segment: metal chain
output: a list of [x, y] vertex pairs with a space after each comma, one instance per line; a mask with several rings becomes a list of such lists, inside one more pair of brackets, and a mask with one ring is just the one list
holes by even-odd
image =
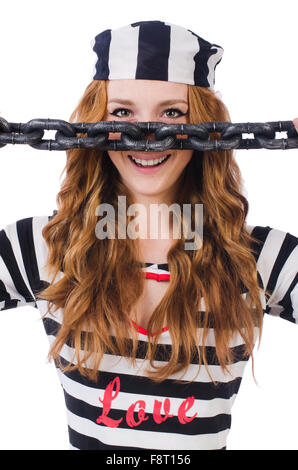
[[[283, 121], [260, 123], [201, 122], [196, 124], [167, 124], [160, 122], [143, 122], [133, 123], [125, 121], [101, 121], [93, 123], [70, 123], [66, 121], [55, 119], [34, 119], [24, 123], [11, 123], [0, 117], [0, 148], [8, 144], [27, 144], [36, 149], [47, 150], [65, 150], [75, 148], [98, 148], [102, 150], [132, 150], [157, 152], [169, 149], [195, 149], [201, 151], [214, 151], [238, 149], [255, 149], [264, 148], [272, 150], [277, 149], [284, 150], [298, 148], [298, 134], [292, 121]], [[56, 130], [55, 139], [43, 139], [44, 131]], [[120, 133], [122, 138], [113, 140], [109, 139], [109, 133]], [[143, 139], [149, 134], [154, 134], [155, 140]], [[287, 137], [278, 138], [277, 133], [286, 133]], [[189, 138], [178, 139], [177, 135], [184, 135]]]

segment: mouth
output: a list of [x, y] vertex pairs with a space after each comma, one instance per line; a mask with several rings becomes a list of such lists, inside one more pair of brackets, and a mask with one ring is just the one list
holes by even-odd
[[171, 157], [171, 153], [163, 156], [159, 158], [155, 158], [149, 159], [147, 154], [145, 159], [141, 157], [143, 156], [136, 157], [138, 156], [134, 157], [132, 155], [128, 155], [129, 158], [134, 165], [140, 168], [148, 169], [164, 165], [164, 163]]

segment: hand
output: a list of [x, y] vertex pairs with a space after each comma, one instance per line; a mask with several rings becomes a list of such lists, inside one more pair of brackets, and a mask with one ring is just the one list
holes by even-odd
[[295, 118], [293, 121], [295, 127], [297, 132], [298, 132], [298, 118]]

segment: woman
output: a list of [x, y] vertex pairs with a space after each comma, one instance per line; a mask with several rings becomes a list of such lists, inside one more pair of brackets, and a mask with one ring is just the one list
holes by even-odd
[[[30, 304], [40, 309], [51, 347], [48, 356], [54, 360], [65, 393], [71, 449], [225, 449], [231, 420], [231, 408], [239, 388], [246, 364], [261, 333], [264, 312], [297, 322], [297, 282], [298, 240], [294, 235], [266, 226], [247, 226], [248, 203], [242, 192], [241, 174], [231, 151], [201, 152], [193, 150], [170, 149], [164, 152], [104, 151], [97, 149], [68, 149], [65, 178], [57, 198], [58, 208], [51, 216], [31, 217], [6, 226], [0, 233], [0, 306], [2, 310]], [[95, 75], [69, 120], [80, 122], [112, 121], [182, 123], [230, 120], [226, 107], [214, 92], [214, 71], [222, 56], [222, 48], [179, 26], [157, 21], [147, 21], [132, 24], [114, 31], [106, 30], [95, 38], [94, 49], [98, 57]], [[168, 224], [169, 231], [166, 238], [156, 219], [147, 217], [155, 203], [167, 208], [174, 204], [203, 205], [203, 243], [197, 249], [185, 250], [185, 231], [175, 238], [177, 225], [190, 224], [186, 216], [168, 221], [167, 210], [161, 212], [162, 228]], [[123, 227], [120, 220], [119, 196], [126, 196], [126, 207], [140, 206], [137, 222], [139, 238], [127, 236], [135, 213], [129, 211]], [[107, 222], [106, 237], [98, 216], [102, 214], [102, 204], [115, 210], [115, 218]], [[157, 229], [158, 239], [149, 237], [150, 229]], [[120, 137], [111, 132], [109, 139]]]

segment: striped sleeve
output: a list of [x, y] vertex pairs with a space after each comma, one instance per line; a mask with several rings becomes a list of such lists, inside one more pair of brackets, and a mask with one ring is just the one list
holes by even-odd
[[43, 283], [40, 279], [34, 239], [33, 226], [33, 219], [39, 219], [39, 217], [31, 217], [16, 221], [8, 225], [0, 231], [0, 310], [4, 310], [21, 306], [30, 305], [37, 308], [35, 293], [42, 288]]
[[298, 276], [298, 238], [292, 234], [276, 229], [269, 227], [255, 226], [251, 231], [251, 235], [261, 241], [261, 245], [255, 243], [253, 248], [256, 252], [255, 256], [257, 264], [257, 269], [260, 275], [264, 289], [268, 289], [269, 297], [266, 302], [266, 313], [279, 317], [294, 323], [298, 323], [298, 288], [297, 284]]

